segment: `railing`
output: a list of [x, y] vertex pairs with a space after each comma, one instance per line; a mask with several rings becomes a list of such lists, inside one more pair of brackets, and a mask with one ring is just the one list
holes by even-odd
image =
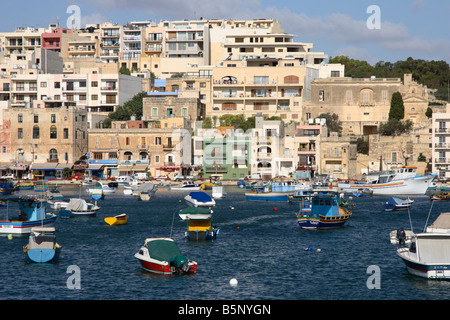
[[147, 144], [138, 144], [137, 147], [139, 149], [143, 149], [147, 150], [149, 147], [149, 145]]
[[434, 161], [435, 163], [446, 164], [450, 163], [450, 159], [444, 158], [435, 158]]
[[450, 143], [435, 143], [435, 148], [439, 148], [444, 149], [450, 148]]

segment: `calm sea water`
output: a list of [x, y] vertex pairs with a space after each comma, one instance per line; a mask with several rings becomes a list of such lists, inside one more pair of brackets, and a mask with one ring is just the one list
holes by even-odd
[[[396, 256], [396, 246], [389, 243], [389, 232], [400, 227], [410, 228], [408, 212], [383, 212], [382, 205], [388, 197], [354, 198], [356, 205], [352, 216], [343, 228], [326, 231], [303, 230], [298, 228], [295, 215], [297, 207], [286, 203], [250, 202], [244, 199], [244, 190], [227, 186], [228, 197], [217, 200], [212, 222], [221, 230], [216, 240], [202, 243], [188, 241], [183, 237], [187, 226], [176, 213], [186, 206], [183, 199], [186, 193], [170, 191], [162, 187], [150, 202], [143, 202], [123, 194], [121, 189], [98, 202], [101, 208], [95, 217], [85, 218], [58, 219], [56, 225], [58, 242], [62, 245], [60, 260], [55, 264], [39, 265], [25, 263], [22, 247], [29, 240], [25, 236], [9, 239], [5, 236], [0, 237], [1, 269], [0, 300], [36, 299], [69, 300], [289, 300], [413, 300], [447, 300], [450, 282], [426, 280], [409, 275], [401, 259]], [[184, 255], [198, 262], [198, 274], [186, 276], [159, 276], [143, 271], [134, 255], [147, 237], [169, 237], [171, 233]], [[414, 232], [422, 230], [427, 220], [431, 204], [427, 196], [416, 197], [410, 213]], [[129, 224], [121, 226], [107, 226], [102, 219], [124, 212], [129, 215]], [[80, 268], [81, 289], [68, 289], [67, 282], [72, 273], [67, 271], [72, 265]], [[380, 268], [380, 289], [368, 289], [367, 282], [372, 273], [368, 273], [368, 267], [374, 265]], [[435, 220], [439, 213], [450, 209], [447, 202], [435, 202], [432, 207], [429, 223]], [[79, 188], [67, 185], [60, 190], [66, 197], [79, 197]], [[239, 281], [237, 287], [231, 287], [229, 282], [233, 277]], [[4, 219], [7, 208], [0, 208], [0, 218]], [[83, 188], [82, 198], [90, 199]], [[8, 208], [9, 212], [15, 212], [14, 204]]]

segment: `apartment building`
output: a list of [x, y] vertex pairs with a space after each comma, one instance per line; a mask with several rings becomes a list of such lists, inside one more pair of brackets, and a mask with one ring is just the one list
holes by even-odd
[[448, 109], [448, 103], [446, 112], [439, 112], [433, 113], [432, 118], [432, 141], [431, 146], [432, 154], [431, 158], [432, 168], [432, 172], [438, 175], [438, 179], [442, 181], [446, 181], [450, 180], [450, 113]]
[[113, 122], [111, 129], [89, 129], [89, 151], [90, 157], [89, 164], [102, 164], [105, 169], [105, 177], [115, 177], [121, 175], [129, 175], [139, 172], [144, 172], [154, 177], [161, 175], [171, 175], [175, 172], [182, 172], [183, 168], [189, 168], [191, 161], [191, 144], [190, 131], [184, 128], [185, 124], [184, 118], [161, 119], [159, 123], [148, 122], [140, 120], [121, 122]]
[[308, 125], [300, 125], [296, 126], [296, 133], [294, 138], [295, 142], [296, 150], [295, 150], [298, 157], [298, 167], [305, 168], [305, 170], [300, 170], [296, 171], [296, 179], [311, 179], [315, 172], [319, 172], [319, 165], [321, 162], [321, 136], [327, 137], [328, 131], [324, 119], [317, 119], [310, 119]]
[[256, 59], [250, 59], [243, 61], [225, 61], [222, 67], [212, 68], [212, 93], [211, 104], [207, 104], [207, 115], [219, 117], [226, 114], [244, 114], [246, 118], [255, 116], [260, 111], [264, 117], [278, 116], [285, 122], [300, 120], [302, 112], [302, 93], [304, 84], [305, 68], [301, 66], [298, 60]]
[[31, 51], [33, 51], [38, 48], [41, 48], [41, 34], [50, 31], [49, 29], [45, 28], [22, 27], [18, 27], [15, 31], [11, 32], [6, 32], [0, 33], [0, 42], [2, 46], [2, 50], [5, 55], [9, 55], [13, 53], [25, 53]]
[[105, 74], [97, 73], [97, 69], [89, 70], [84, 73], [76, 74], [38, 74], [18, 75], [10, 79], [10, 107], [27, 107], [42, 108], [46, 105], [50, 104], [69, 106], [78, 106], [87, 110], [89, 114], [89, 125], [94, 127], [96, 123], [107, 116], [109, 112], [115, 111], [118, 106], [129, 100], [136, 94], [142, 91], [142, 83], [140, 78], [128, 76], [116, 73], [110, 74]]

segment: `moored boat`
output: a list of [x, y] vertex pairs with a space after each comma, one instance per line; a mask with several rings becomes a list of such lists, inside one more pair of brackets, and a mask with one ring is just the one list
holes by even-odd
[[169, 238], [146, 238], [143, 245], [135, 255], [135, 258], [139, 260], [143, 269], [153, 273], [166, 275], [179, 274], [188, 274], [197, 272], [197, 262], [189, 260], [183, 255], [173, 239]]
[[369, 197], [373, 195], [373, 189], [369, 188], [362, 188], [357, 190], [356, 190], [352, 192], [353, 196], [358, 197]]
[[7, 179], [0, 179], [0, 195], [6, 195], [10, 194], [14, 192], [16, 188], [15, 188], [13, 180]]
[[29, 262], [42, 263], [55, 262], [58, 258], [61, 250], [61, 246], [56, 241], [55, 228], [51, 227], [33, 227], [31, 231], [28, 244], [23, 247], [23, 250]]
[[284, 182], [279, 182], [263, 183], [261, 182], [254, 185], [250, 191], [245, 192], [245, 199], [252, 201], [265, 201], [284, 202], [288, 202], [288, 197], [293, 195], [295, 191], [295, 185]]
[[297, 214], [297, 220], [300, 227], [306, 229], [327, 229], [341, 227], [345, 224], [352, 214], [352, 205], [343, 199], [341, 194], [336, 191], [327, 191], [325, 192], [318, 192], [311, 195], [311, 203], [310, 207], [300, 207], [299, 211]]
[[179, 184], [175, 185], [171, 185], [170, 188], [171, 191], [196, 191], [200, 190], [200, 185], [196, 184], [191, 181], [183, 181]]
[[430, 195], [430, 200], [446, 201], [450, 200], [450, 195], [445, 191], [441, 192], [437, 194], [434, 194]]
[[204, 219], [210, 219], [212, 215], [213, 211], [209, 208], [201, 207], [187, 207], [186, 209], [180, 210], [179, 215], [182, 220], [187, 220], [191, 218]]
[[416, 276], [429, 279], [437, 279], [450, 280], [450, 213], [441, 213], [432, 225], [426, 228], [426, 232], [418, 233], [412, 236], [411, 242], [408, 246], [399, 248], [396, 253], [403, 261], [409, 273]]
[[95, 203], [88, 203], [83, 199], [75, 198], [71, 198], [68, 203], [60, 202], [60, 206], [63, 209], [59, 211], [59, 216], [64, 217], [78, 217], [95, 216], [96, 212], [101, 208]]
[[190, 206], [197, 207], [212, 207], [216, 204], [214, 199], [212, 199], [209, 195], [204, 192], [198, 191], [193, 191], [195, 192], [191, 192], [184, 198], [186, 203]]
[[128, 220], [128, 215], [124, 213], [112, 217], [108, 217], [104, 218], [105, 223], [112, 226], [113, 225], [120, 225], [127, 224]]
[[21, 190], [33, 190], [35, 185], [33, 181], [20, 181], [18, 184], [18, 189]]
[[387, 211], [401, 211], [408, 210], [413, 203], [415, 201], [408, 198], [409, 199], [402, 199], [395, 197], [391, 197], [385, 202], [384, 206], [384, 210]]
[[365, 182], [354, 182], [339, 181], [337, 186], [345, 191], [343, 192], [351, 193], [356, 190], [364, 188], [368, 188], [372, 189], [374, 195], [424, 195], [432, 184], [434, 179], [436, 178], [436, 175], [417, 175], [417, 166], [402, 166], [385, 171], [369, 172], [369, 173]]
[[5, 234], [26, 234], [30, 233], [32, 228], [41, 226], [44, 227], [52, 227], [58, 217], [55, 214], [47, 212], [45, 207], [46, 201], [36, 197], [28, 196], [26, 197], [22, 197], [15, 199], [7, 199], [11, 202], [18, 202], [19, 206], [19, 216], [9, 217], [4, 220], [0, 221], [0, 233]]

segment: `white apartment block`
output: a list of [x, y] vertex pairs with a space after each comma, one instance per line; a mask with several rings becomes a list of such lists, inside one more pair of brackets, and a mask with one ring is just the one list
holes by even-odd
[[431, 145], [432, 153], [432, 172], [438, 175], [438, 179], [444, 181], [450, 180], [450, 113], [448, 109], [448, 103], [447, 106], [447, 110], [445, 113], [441, 113], [437, 112], [432, 114], [432, 147]]

